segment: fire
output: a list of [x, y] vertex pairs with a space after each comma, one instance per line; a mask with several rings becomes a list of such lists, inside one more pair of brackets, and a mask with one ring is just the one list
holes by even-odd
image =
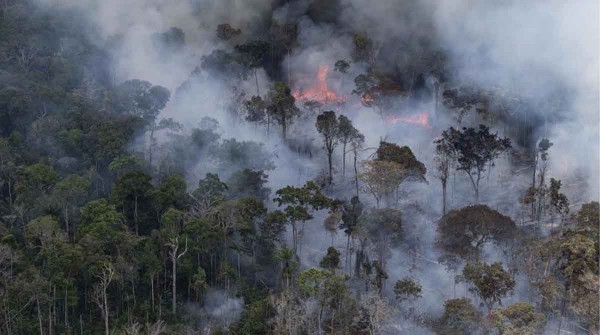
[[399, 116], [395, 116], [391, 115], [386, 118], [386, 122], [392, 124], [404, 123], [417, 125], [428, 129], [432, 129], [429, 123], [429, 112], [422, 112], [417, 115], [407, 117]]
[[318, 101], [322, 103], [342, 103], [346, 101], [346, 98], [338, 94], [329, 88], [327, 78], [328, 80], [329, 67], [325, 65], [318, 67], [317, 76], [317, 82], [305, 90], [299, 90], [292, 93], [296, 100], [313, 100]]

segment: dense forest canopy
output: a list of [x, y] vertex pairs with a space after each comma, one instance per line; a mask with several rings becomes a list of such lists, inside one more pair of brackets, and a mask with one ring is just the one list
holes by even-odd
[[492, 334], [599, 334], [600, 253], [598, 64], [599, 6], [595, 1], [505, 1], [501, 2], [368, 0], [103, 0], [0, 0], [0, 334]]

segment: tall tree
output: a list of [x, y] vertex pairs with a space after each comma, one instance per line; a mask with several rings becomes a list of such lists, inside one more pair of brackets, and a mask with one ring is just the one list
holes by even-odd
[[350, 142], [353, 155], [354, 179], [355, 189], [357, 199], [359, 196], [359, 183], [358, 162], [358, 156], [360, 151], [361, 151], [365, 141], [365, 137], [360, 132], [356, 132], [352, 138]]
[[359, 134], [358, 130], [354, 127], [350, 119], [343, 115], [339, 115], [338, 120], [338, 124], [339, 128], [338, 135], [339, 141], [341, 142], [343, 151], [342, 152], [343, 157], [342, 162], [342, 175], [345, 176], [346, 164], [347, 145], [351, 143], [353, 139], [357, 137]]
[[450, 170], [450, 166], [453, 160], [452, 153], [449, 143], [448, 143], [442, 138], [434, 141], [435, 145], [435, 156], [434, 160], [436, 165], [436, 177], [440, 180], [442, 188], [442, 214], [445, 215], [447, 210], [447, 183], [449, 176]]
[[302, 187], [287, 186], [277, 191], [276, 197], [272, 200], [280, 206], [286, 206], [282, 211], [275, 211], [271, 213], [272, 219], [277, 220], [282, 223], [286, 223], [292, 225], [292, 230], [293, 248], [296, 253], [299, 239], [299, 233], [297, 227], [297, 223], [307, 221], [313, 218], [311, 211], [321, 210], [332, 206], [332, 200], [322, 193], [319, 187], [313, 181], [309, 181]]
[[336, 116], [334, 111], [326, 111], [317, 116], [316, 124], [315, 124], [317, 131], [321, 134], [324, 143], [324, 147], [326, 151], [328, 162], [328, 168], [329, 174], [328, 183], [331, 184], [333, 180], [333, 161], [332, 163], [334, 150], [338, 143], [339, 139], [339, 134], [340, 128], [339, 122]]
[[462, 170], [468, 175], [472, 184], [475, 194], [475, 202], [479, 203], [479, 184], [483, 173], [489, 165], [493, 164], [493, 161], [511, 148], [511, 143], [509, 138], [501, 138], [496, 134], [491, 134], [488, 127], [484, 125], [480, 125], [478, 129], [472, 128], [463, 128], [461, 131], [451, 127], [447, 130], [442, 132], [441, 138], [448, 143], [458, 163], [457, 170]]
[[239, 45], [234, 48], [242, 55], [242, 62], [254, 73], [256, 85], [257, 92], [256, 96], [260, 97], [259, 85], [257, 72], [259, 67], [263, 66], [266, 61], [266, 57], [269, 51], [269, 45], [267, 42], [260, 40], [255, 40]]
[[286, 141], [288, 128], [296, 117], [299, 115], [299, 110], [295, 104], [295, 99], [291, 92], [290, 88], [281, 82], [276, 82], [269, 92], [269, 103], [267, 109], [267, 111], [272, 118], [282, 127], [282, 136], [284, 141]]
[[474, 264], [467, 264], [463, 270], [463, 276], [465, 280], [473, 285], [470, 291], [477, 294], [484, 302], [489, 311], [491, 311], [495, 303], [501, 303], [501, 299], [511, 293], [517, 283], [512, 278], [511, 274], [504, 270], [501, 262], [496, 262], [490, 265], [479, 262]]
[[512, 219], [484, 205], [472, 205], [459, 209], [452, 210], [441, 219], [437, 229], [439, 235], [437, 244], [448, 253], [462, 257], [466, 259], [477, 259], [479, 256], [480, 249], [485, 243], [506, 241], [513, 237], [517, 229], [516, 225]]

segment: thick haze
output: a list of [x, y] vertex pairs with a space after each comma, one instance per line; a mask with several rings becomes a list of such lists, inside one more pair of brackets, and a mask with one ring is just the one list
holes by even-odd
[[[516, 1], [427, 0], [413, 1], [391, 0], [340, 0], [335, 23], [315, 22], [306, 14], [310, 1], [292, 1], [279, 7], [266, 0], [38, 0], [46, 7], [62, 6], [78, 9], [90, 23], [89, 32], [91, 38], [101, 46], [113, 45], [112, 64], [116, 83], [136, 78], [167, 87], [172, 93], [171, 101], [162, 117], [173, 117], [188, 129], [195, 127], [205, 115], [217, 119], [221, 126], [222, 137], [262, 142], [275, 161], [276, 169], [269, 172], [269, 187], [273, 190], [288, 184], [300, 184], [323, 173], [326, 167], [320, 139], [314, 130], [314, 121], [307, 123], [298, 122], [291, 130], [293, 137], [302, 138], [316, 148], [311, 161], [289, 150], [278, 139], [278, 126], [269, 139], [251, 125], [232, 122], [227, 113], [227, 105], [232, 96], [230, 83], [204, 73], [191, 81], [188, 90], [178, 91], [179, 87], [189, 80], [194, 69], [200, 66], [201, 56], [210, 54], [214, 49], [230, 50], [233, 45], [261, 36], [268, 36], [269, 19], [294, 20], [299, 23], [298, 44], [280, 65], [284, 74], [279, 80], [291, 80], [292, 87], [305, 89], [316, 76], [319, 66], [329, 66], [328, 86], [349, 100], [338, 109], [350, 117], [367, 139], [362, 159], [366, 159], [382, 139], [410, 146], [415, 154], [432, 172], [433, 140], [443, 129], [457, 125], [448, 113], [433, 114], [433, 102], [429, 96], [407, 104], [398, 101], [393, 112], [404, 117], [413, 117], [423, 112], [429, 112], [429, 128], [407, 123], [390, 124], [381, 119], [372, 109], [363, 107], [357, 97], [351, 94], [356, 76], [365, 72], [366, 64], [353, 64], [348, 74], [333, 72], [333, 65], [337, 59], [350, 59], [353, 33], [365, 33], [373, 39], [383, 64], [391, 70], [409, 60], [410, 51], [434, 46], [447, 54], [451, 77], [448, 84], [467, 82], [485, 89], [499, 89], [518, 94], [534, 107], [510, 120], [534, 123], [531, 141], [516, 149], [530, 146], [543, 137], [548, 137], [555, 145], [551, 148], [548, 176], [562, 179], [565, 190], [575, 208], [583, 202], [599, 199], [599, 126], [599, 2], [594, 0], [572, 1]], [[423, 247], [418, 249], [420, 266], [414, 273], [423, 280], [425, 309], [441, 308], [441, 299], [452, 299], [454, 279], [436, 260], [437, 256], [432, 249], [435, 231], [434, 221], [440, 216], [440, 184], [430, 173], [429, 184], [411, 185], [412, 201], [424, 211], [407, 214]], [[501, 211], [511, 206], [515, 210], [531, 176], [514, 174], [506, 162], [498, 162], [486, 181], [482, 181], [482, 200]], [[332, 239], [319, 224], [307, 229], [303, 254], [303, 266], [316, 265]], [[171, 26], [184, 30], [186, 42], [184, 49], [166, 54], [152, 42], [152, 34], [166, 32]], [[455, 208], [471, 202], [471, 187], [458, 172], [449, 182], [449, 207]], [[394, 251], [390, 261], [390, 282], [406, 274], [409, 262], [407, 247]], [[243, 32], [231, 44], [218, 40], [215, 34], [216, 26], [226, 22]], [[273, 80], [261, 68], [258, 73], [261, 94], [265, 94]], [[248, 97], [256, 93], [252, 75], [241, 87]], [[200, 164], [192, 176], [192, 186], [211, 167]], [[350, 189], [333, 189], [337, 196], [349, 198], [352, 194]], [[559, 95], [566, 95], [567, 103], [557, 107], [552, 103]], [[333, 243], [343, 249], [346, 239], [340, 232]], [[494, 130], [517, 126], [509, 123], [495, 125]], [[498, 250], [489, 250], [488, 255], [495, 256]], [[518, 212], [509, 212], [517, 221]]]

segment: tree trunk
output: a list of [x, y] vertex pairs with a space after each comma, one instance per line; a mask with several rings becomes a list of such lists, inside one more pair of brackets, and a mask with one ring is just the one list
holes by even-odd
[[134, 221], [136, 233], [136, 235], [139, 235], [138, 224], [138, 197], [136, 194], [134, 202]]
[[328, 150], [328, 158], [329, 176], [329, 183], [331, 186], [332, 182], [332, 160], [333, 150]]
[[154, 274], [152, 274], [150, 275], [151, 287], [151, 302], [152, 310], [154, 313], [155, 308], [154, 293], [154, 279], [153, 281]]
[[105, 331], [105, 335], [110, 335], [109, 328], [109, 310], [107, 296], [107, 291], [106, 286], [104, 286], [102, 294], [103, 294], [104, 314]]
[[357, 155], [355, 151], [354, 156], [354, 161], [353, 165], [354, 165], [355, 177], [355, 181], [356, 195], [358, 199], [359, 197], [359, 188], [358, 177], [357, 160]]
[[39, 326], [40, 335], [44, 335], [43, 332], [43, 328], [41, 311], [40, 306], [39, 297], [36, 297], [37, 309], [38, 322]]
[[447, 181], [446, 179], [442, 179], [441, 184], [442, 182], [442, 209], [443, 215], [445, 215], [447, 210]]
[[343, 153], [342, 170], [342, 176], [345, 177], [346, 159], [346, 150], [347, 142], [344, 141], [343, 146]]
[[[172, 258], [172, 308], [172, 312], [175, 317], [176, 317], [176, 260], [177, 262], [176, 256]], [[176, 255], [177, 249], [175, 249], [174, 255]]]
[[260, 96], [259, 86], [257, 73], [257, 69], [255, 67], [254, 71], [256, 86], [257, 92], [257, 96]]

